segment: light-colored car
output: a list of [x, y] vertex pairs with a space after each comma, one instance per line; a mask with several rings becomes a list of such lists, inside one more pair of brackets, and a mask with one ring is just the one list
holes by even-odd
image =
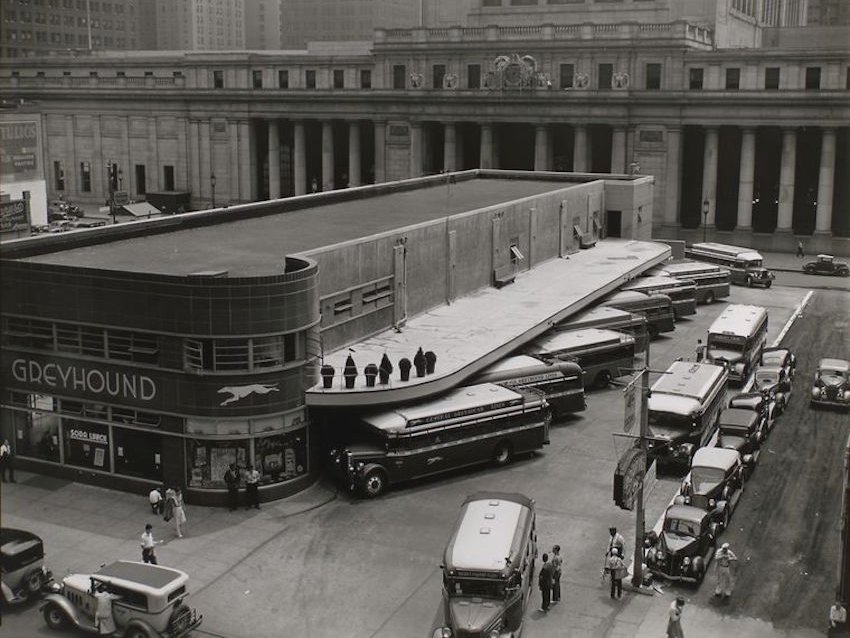
[[94, 574], [71, 574], [63, 578], [61, 585], [56, 585], [54, 592], [46, 596], [41, 608], [46, 623], [52, 629], [75, 628], [92, 633], [99, 633], [95, 618], [97, 607], [96, 592], [102, 585], [112, 598], [112, 614], [116, 628], [113, 636], [125, 638], [183, 638], [202, 623], [202, 617], [183, 603], [188, 595], [186, 588], [188, 577], [186, 573], [173, 568], [131, 561], [117, 561], [104, 566]]
[[810, 405], [822, 405], [849, 408], [850, 404], [850, 362], [845, 360], [829, 358], [820, 359], [817, 370], [815, 374], [810, 399]]
[[753, 389], [775, 400], [778, 409], [780, 413], [784, 412], [789, 401], [792, 388], [790, 379], [783, 368], [775, 367], [760, 367], [756, 369], [753, 385]]

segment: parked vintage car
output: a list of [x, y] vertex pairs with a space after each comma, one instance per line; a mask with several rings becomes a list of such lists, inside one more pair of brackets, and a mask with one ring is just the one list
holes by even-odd
[[758, 392], [742, 392], [734, 395], [729, 399], [729, 408], [741, 408], [751, 410], [765, 418], [768, 433], [775, 425], [775, 421], [779, 414], [775, 400], [769, 396], [765, 396]]
[[684, 497], [686, 505], [690, 505], [707, 511], [712, 515], [712, 519], [720, 523], [722, 529], [726, 529], [743, 492], [744, 472], [744, 464], [740, 454], [735, 450], [716, 447], [704, 447], [697, 450], [691, 462], [691, 469], [682, 482], [679, 493]]
[[822, 254], [818, 254], [816, 261], [808, 262], [803, 265], [803, 271], [809, 274], [844, 276], [850, 276], [850, 267], [846, 262], [836, 261], [832, 255]]
[[52, 630], [73, 627], [96, 634], [95, 617], [97, 602], [94, 594], [102, 584], [113, 597], [112, 607], [114, 621], [117, 628], [115, 635], [125, 638], [183, 638], [202, 623], [202, 616], [185, 604], [188, 575], [178, 569], [132, 561], [117, 561], [104, 566], [94, 574], [71, 574], [65, 577], [55, 593], [47, 595], [41, 609], [46, 623]]
[[789, 349], [782, 347], [771, 347], [763, 350], [760, 363], [763, 367], [778, 367], [784, 370], [788, 379], [793, 382], [796, 366], [796, 357]]
[[818, 368], [815, 373], [813, 386], [811, 392], [810, 405], [821, 405], [843, 407], [850, 407], [850, 362], [845, 360], [830, 358], [824, 358], [819, 361]]
[[722, 413], [719, 423], [719, 432], [716, 447], [734, 450], [740, 455], [744, 466], [744, 477], [748, 478], [751, 474], [760, 455], [762, 441], [766, 438], [768, 430], [767, 420], [765, 416], [756, 411], [743, 408], [728, 408]]
[[2, 603], [7, 604], [14, 604], [26, 601], [40, 595], [52, 580], [52, 574], [44, 565], [44, 552], [42, 539], [36, 535], [27, 531], [10, 528], [0, 528], [0, 569], [2, 573]]
[[783, 368], [773, 367], [758, 367], [755, 372], [753, 385], [753, 389], [759, 391], [764, 395], [773, 398], [779, 413], [784, 412], [791, 394], [792, 387], [790, 379]]
[[674, 503], [668, 507], [665, 513], [660, 536], [653, 531], [649, 532], [645, 541], [647, 567], [652, 574], [671, 580], [679, 580], [697, 583], [701, 582], [714, 555], [717, 537], [720, 530], [719, 524], [713, 520], [711, 513], [701, 508], [683, 504], [684, 497], [677, 496]]

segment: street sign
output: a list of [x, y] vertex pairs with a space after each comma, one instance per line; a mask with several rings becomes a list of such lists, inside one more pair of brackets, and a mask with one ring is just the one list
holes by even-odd
[[0, 231], [5, 232], [10, 232], [22, 230], [29, 230], [30, 226], [30, 217], [28, 203], [24, 200], [13, 200], [6, 202], [0, 203]]
[[639, 448], [631, 448], [622, 455], [617, 466], [614, 477], [613, 495], [615, 504], [626, 510], [633, 510], [640, 489], [643, 485], [644, 477], [646, 473], [646, 452]]
[[114, 191], [113, 198], [114, 205], [121, 206], [129, 203], [129, 192], [122, 190]]
[[641, 407], [638, 398], [638, 394], [640, 383], [640, 375], [636, 375], [626, 386], [623, 391], [625, 407], [624, 418], [624, 432], [628, 433], [632, 431], [636, 423], [640, 424], [640, 411]]

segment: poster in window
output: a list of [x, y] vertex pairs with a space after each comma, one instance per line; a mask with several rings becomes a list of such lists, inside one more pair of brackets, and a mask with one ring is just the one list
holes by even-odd
[[265, 474], [277, 474], [281, 473], [283, 466], [283, 461], [282, 454], [278, 452], [273, 454], [268, 454], [263, 457], [263, 470]]
[[215, 481], [222, 481], [225, 473], [231, 463], [236, 462], [236, 451], [232, 448], [209, 448], [210, 460], [209, 479]]
[[294, 448], [286, 448], [284, 451], [284, 458], [285, 474], [290, 475], [296, 474], [296, 456]]
[[99, 467], [103, 467], [105, 459], [105, 448], [101, 447], [97, 447], [95, 450], [93, 465]]
[[195, 457], [194, 466], [199, 467], [203, 467], [207, 465], [207, 448], [203, 446], [199, 445], [195, 448]]

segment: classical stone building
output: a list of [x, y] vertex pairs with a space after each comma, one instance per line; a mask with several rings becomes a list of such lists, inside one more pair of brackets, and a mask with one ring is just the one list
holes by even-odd
[[[558, 22], [551, 6], [483, 3], [477, 12], [520, 22], [533, 9], [554, 22], [532, 25], [377, 30], [371, 43], [315, 43], [307, 51], [97, 55], [84, 58], [31, 60], [25, 69], [9, 62], [0, 63], [0, 97], [34, 102], [24, 109], [41, 118], [45, 132], [45, 166], [63, 170], [64, 195], [78, 201], [103, 202], [108, 195], [107, 165], [121, 167], [131, 198], [153, 191], [189, 191], [194, 208], [252, 201], [469, 168], [492, 168], [649, 174], [656, 177], [655, 236], [673, 238], [707, 237], [770, 249], [788, 249], [803, 235], [810, 250], [850, 253], [850, 194], [846, 177], [850, 158], [850, 55], [847, 28], [807, 27], [766, 28], [744, 3], [712, 21], [694, 10], [707, 4], [658, 2], [625, 2], [631, 16], [646, 13], [644, 22]], [[58, 196], [60, 182], [48, 175], [49, 197]], [[798, 3], [785, 4], [769, 15], [785, 15]], [[602, 16], [589, 5], [580, 17]]]

